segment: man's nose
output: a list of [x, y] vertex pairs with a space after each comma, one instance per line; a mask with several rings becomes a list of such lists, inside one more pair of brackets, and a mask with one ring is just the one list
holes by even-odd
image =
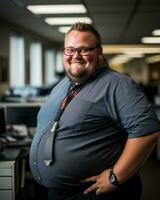
[[80, 51], [76, 50], [73, 56], [74, 57], [81, 57]]

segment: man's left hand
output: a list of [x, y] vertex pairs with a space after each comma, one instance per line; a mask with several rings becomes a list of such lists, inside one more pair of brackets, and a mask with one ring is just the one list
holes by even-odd
[[95, 191], [95, 192], [97, 196], [102, 194], [105, 193], [110, 192], [116, 188], [116, 187], [111, 184], [110, 185], [109, 178], [108, 180], [110, 170], [104, 170], [103, 172], [98, 175], [86, 178], [87, 179], [82, 180], [82, 182], [93, 182], [93, 184], [88, 188], [84, 191], [84, 194], [87, 194], [91, 192]]

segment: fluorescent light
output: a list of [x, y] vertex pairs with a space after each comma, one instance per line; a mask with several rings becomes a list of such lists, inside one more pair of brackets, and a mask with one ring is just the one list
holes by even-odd
[[149, 63], [151, 63], [160, 62], [160, 55], [154, 55], [156, 56], [151, 56], [147, 58], [146, 57], [146, 62]]
[[51, 25], [65, 25], [65, 24], [67, 25], [72, 24], [76, 22], [83, 22], [90, 23], [91, 25], [92, 21], [89, 17], [54, 17], [52, 18], [47, 18], [46, 17], [45, 22]]
[[87, 11], [84, 5], [80, 4], [67, 4], [65, 5], [31, 5], [27, 6], [27, 9], [36, 14], [58, 14], [75, 13], [87, 13]]
[[58, 29], [59, 32], [64, 33], [68, 32], [68, 31], [70, 28], [70, 26], [60, 26]]
[[123, 55], [119, 55], [115, 56], [113, 58], [109, 59], [109, 63], [112, 65], [118, 65], [126, 63], [132, 59], [127, 57], [126, 57]]
[[160, 36], [160, 29], [155, 29], [157, 30], [152, 31], [152, 34], [155, 36]]
[[144, 54], [138, 52], [134, 53], [136, 52], [133, 53], [129, 52], [127, 53], [125, 53], [124, 56], [128, 58], [143, 58], [144, 56]]
[[142, 43], [155, 44], [156, 44], [160, 43], [160, 37], [144, 37], [141, 39]]
[[112, 54], [127, 53], [131, 53], [129, 52], [133, 53], [135, 52], [141, 54], [147, 54], [160, 53], [160, 45], [156, 46], [158, 45], [103, 45], [103, 50], [104, 54]]

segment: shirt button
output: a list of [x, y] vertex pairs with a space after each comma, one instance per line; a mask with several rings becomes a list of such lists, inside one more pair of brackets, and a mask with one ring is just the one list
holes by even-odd
[[38, 163], [34, 162], [33, 161], [33, 165], [36, 165]]

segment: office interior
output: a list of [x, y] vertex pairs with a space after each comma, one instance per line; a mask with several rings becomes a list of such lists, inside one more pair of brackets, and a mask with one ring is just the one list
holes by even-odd
[[[160, 120], [160, 20], [160, 0], [103, 0], [99, 1], [93, 0], [1, 0], [0, 3], [0, 200], [34, 200], [41, 199], [45, 200], [47, 195], [47, 190], [35, 182], [30, 171], [28, 160], [30, 146], [36, 130], [37, 118], [38, 111], [46, 100], [52, 89], [65, 75], [62, 61], [64, 33], [71, 26], [64, 19], [58, 25], [58, 18], [54, 22], [53, 18], [72, 17], [83, 17], [75, 20], [79, 21], [84, 20], [95, 25], [102, 37], [103, 51], [108, 62], [111, 68], [129, 76], [141, 86], [149, 100], [153, 103], [157, 115]], [[160, 182], [160, 141], [157, 141], [157, 145], [149, 159], [144, 165], [141, 170], [141, 174], [144, 187], [142, 200], [160, 200], [159, 186]], [[55, 13], [47, 13], [35, 11], [33, 8], [27, 6], [44, 5], [63, 5], [82, 5], [83, 10], [79, 12], [72, 8], [72, 13], [66, 12], [60, 14], [61, 9], [56, 8]]]

